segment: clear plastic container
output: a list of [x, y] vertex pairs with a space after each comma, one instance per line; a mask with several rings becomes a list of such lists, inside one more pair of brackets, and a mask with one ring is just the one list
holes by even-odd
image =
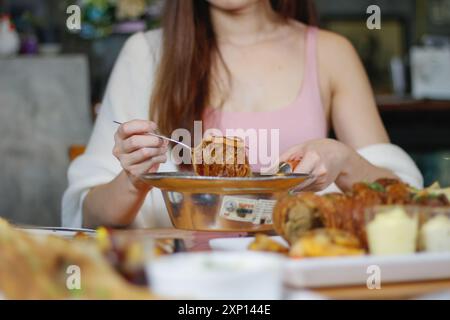
[[426, 208], [422, 208], [419, 235], [419, 249], [428, 252], [450, 252], [450, 207], [438, 207], [434, 208], [428, 207]]
[[417, 248], [418, 230], [421, 207], [417, 206], [407, 206], [393, 205], [391, 206], [376, 206], [366, 209], [366, 230], [369, 249], [370, 253], [376, 255], [393, 255], [412, 254], [416, 252]]

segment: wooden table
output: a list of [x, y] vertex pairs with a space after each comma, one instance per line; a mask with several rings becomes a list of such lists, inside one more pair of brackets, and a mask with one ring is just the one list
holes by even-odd
[[370, 290], [364, 286], [357, 286], [343, 287], [329, 288], [313, 289], [314, 292], [333, 299], [413, 299], [424, 295], [433, 294], [446, 291], [450, 291], [450, 279], [446, 279], [442, 280], [401, 283], [395, 283], [382, 285], [381, 289], [377, 290]]
[[[411, 299], [425, 295], [445, 291], [450, 291], [450, 279], [443, 280], [385, 284], [380, 289], [369, 290], [366, 286], [356, 286], [310, 289], [312, 293], [318, 294], [330, 299]], [[158, 229], [156, 230], [144, 230], [136, 232], [144, 232], [155, 237], [162, 238], [174, 238], [183, 239], [186, 245], [186, 249], [191, 252], [206, 251], [212, 250], [209, 245], [209, 240], [216, 238], [235, 237], [241, 237], [248, 236], [247, 233], [204, 232], [179, 230], [173, 229]], [[296, 289], [292, 289], [286, 288], [291, 292], [295, 292]]]

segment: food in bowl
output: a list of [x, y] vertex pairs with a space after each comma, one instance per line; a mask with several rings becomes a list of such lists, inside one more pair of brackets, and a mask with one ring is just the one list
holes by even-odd
[[200, 176], [231, 177], [248, 177], [252, 175], [246, 150], [246, 146], [243, 139], [236, 137], [210, 136], [204, 139], [203, 139], [200, 145], [193, 149], [192, 160], [195, 173]]
[[178, 229], [213, 231], [260, 232], [273, 230], [272, 216], [273, 208], [277, 199], [294, 189], [300, 189], [309, 184], [314, 179], [308, 174], [295, 174], [266, 176], [255, 173], [252, 177], [239, 178], [197, 176], [190, 172], [172, 172], [168, 173], [155, 173], [147, 174], [141, 177], [142, 181], [161, 190], [172, 224]]

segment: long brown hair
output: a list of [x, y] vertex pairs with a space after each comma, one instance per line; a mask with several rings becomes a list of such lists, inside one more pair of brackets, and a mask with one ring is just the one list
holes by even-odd
[[[150, 118], [157, 121], [160, 131], [169, 136], [175, 129], [182, 128], [192, 131], [194, 121], [202, 119], [203, 113], [208, 102], [211, 83], [211, 70], [215, 57], [220, 57], [210, 16], [209, 3], [205, 0], [166, 0], [162, 26], [163, 30], [163, 39], [162, 54], [156, 77], [155, 84], [150, 104]], [[294, 19], [309, 25], [317, 25], [317, 17], [313, 0], [270, 0], [273, 10], [286, 19]]]

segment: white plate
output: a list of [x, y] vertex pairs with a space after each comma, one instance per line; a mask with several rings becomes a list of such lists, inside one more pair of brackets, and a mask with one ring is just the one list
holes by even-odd
[[300, 260], [288, 260], [285, 265], [285, 284], [296, 288], [336, 286], [345, 285], [365, 285], [369, 282], [374, 284], [378, 277], [381, 285], [384, 283], [446, 279], [450, 278], [450, 252], [445, 253], [418, 253], [409, 255], [387, 256], [366, 256], [331, 258], [311, 258]]
[[[242, 237], [238, 238], [223, 238], [213, 239], [208, 242], [212, 250], [223, 251], [246, 251], [249, 245], [254, 239], [254, 237]], [[279, 236], [273, 236], [272, 239], [282, 244], [287, 246], [287, 242], [283, 238]]]
[[[444, 253], [419, 253], [408, 255], [386, 256], [366, 256], [342, 257], [306, 258], [301, 260], [285, 259], [284, 283], [293, 288], [303, 288], [326, 287], [356, 285], [366, 285], [369, 280], [375, 280], [378, 274], [381, 286], [385, 283], [442, 279], [450, 279], [450, 252]], [[244, 251], [253, 240], [253, 237], [216, 239], [210, 241], [210, 245], [213, 250]], [[280, 237], [270, 237], [283, 244], [287, 243]]]
[[83, 232], [90, 236], [95, 235], [95, 232], [90, 230], [85, 229], [75, 230], [65, 230], [61, 228], [20, 228], [20, 230], [28, 233], [34, 235], [44, 236], [51, 235], [58, 236], [66, 238], [72, 238], [79, 232]]

